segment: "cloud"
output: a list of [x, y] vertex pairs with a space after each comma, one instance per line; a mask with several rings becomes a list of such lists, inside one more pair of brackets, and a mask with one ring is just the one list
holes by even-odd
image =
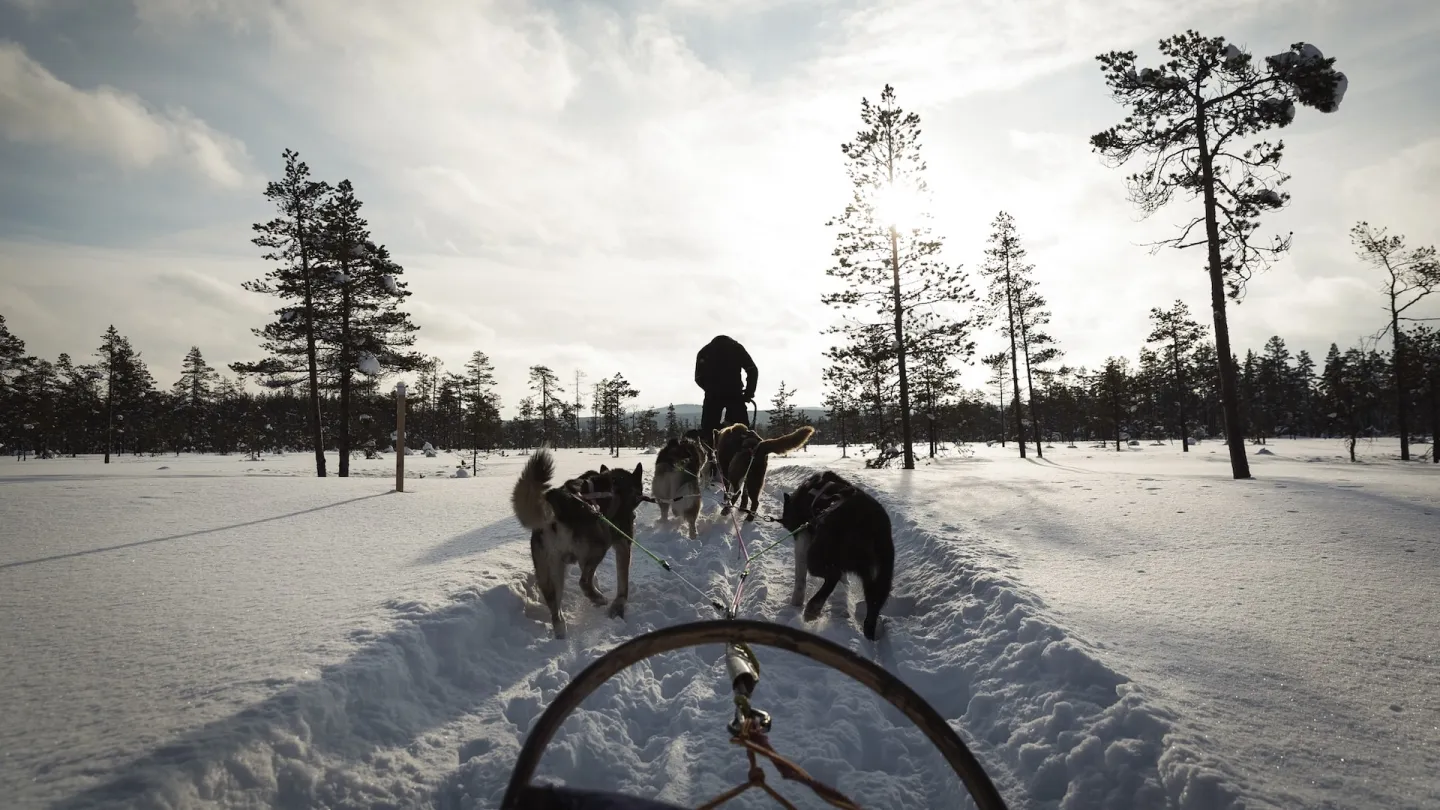
[[[259, 111], [235, 131], [255, 145], [258, 131], [297, 146], [320, 179], [353, 179], [374, 233], [406, 268], [421, 348], [457, 370], [476, 348], [496, 359], [507, 404], [525, 395], [525, 369], [540, 362], [566, 378], [573, 364], [593, 377], [622, 371], [654, 405], [697, 399], [689, 374], [695, 350], [717, 332], [745, 340], [760, 363], [762, 394], [784, 379], [804, 404], [821, 401], [821, 355], [837, 313], [820, 304], [835, 235], [823, 223], [842, 207], [848, 191], [838, 145], [856, 132], [861, 95], [874, 99], [887, 81], [897, 86], [901, 104], [922, 114], [938, 233], [946, 238], [948, 260], [977, 267], [991, 220], [1002, 207], [1017, 217], [1069, 362], [1094, 366], [1113, 354], [1133, 355], [1148, 331], [1145, 312], [1181, 297], [1199, 314], [1209, 309], [1201, 251], [1149, 253], [1141, 244], [1164, 236], [1196, 206], [1184, 200], [1146, 221], [1125, 200], [1123, 172], [1101, 167], [1086, 138], [1125, 114], [1105, 94], [1093, 56], [1104, 50], [1134, 48], [1153, 61], [1154, 40], [1187, 27], [1269, 42], [1268, 26], [1292, 28], [1294, 3], [1206, 0], [1181, 7], [1159, 0], [865, 3], [860, 0], [710, 4], [681, 0], [636, 0], [610, 7], [592, 3], [436, 0], [399, 11], [384, 0], [135, 0], [145, 42], [195, 43], [224, 67], [226, 93]], [[1232, 311], [1237, 347], [1256, 345], [1281, 325], [1306, 336], [1354, 331], [1338, 306], [1356, 275], [1340, 225], [1360, 209], [1333, 190], [1375, 136], [1377, 117], [1308, 116], [1286, 132], [1287, 164], [1306, 191], [1273, 226], [1298, 231], [1295, 254], [1252, 286], [1252, 299]], [[248, 243], [248, 222], [218, 221], [175, 238], [148, 238], [139, 257], [162, 247], [196, 256], [195, 272], [211, 272], [200, 257], [246, 254], [246, 279], [264, 272]], [[264, 316], [236, 312], [225, 321], [240, 360], [256, 351], [247, 330]], [[1389, 56], [1372, 48], [1345, 67], [1359, 84]], [[1388, 132], [1425, 129], [1410, 110], [1383, 106]], [[1432, 193], [1418, 185], [1405, 204], [1421, 211]], [[277, 147], [261, 168], [273, 178], [281, 169]], [[1339, 12], [1326, 6], [1314, 18], [1334, 29]], [[1373, 219], [1392, 209], [1379, 199]]]
[[[1408, 234], [1410, 245], [1434, 243], [1436, 235], [1435, 220], [1436, 190], [1440, 188], [1440, 138], [1430, 138], [1414, 143], [1382, 159], [1347, 172], [1340, 183], [1341, 192], [1357, 209], [1377, 212], [1375, 216], [1362, 217], [1379, 227], [1388, 227], [1392, 233]], [[1384, 211], [1386, 216], [1381, 220], [1378, 213]]]
[[66, 351], [78, 362], [88, 362], [107, 325], [112, 324], [140, 350], [160, 386], [178, 379], [182, 357], [192, 345], [199, 345], [210, 363], [218, 369], [235, 360], [255, 359], [258, 355], [257, 341], [247, 327], [263, 325], [273, 305], [261, 296], [242, 290], [240, 282], [263, 274], [260, 262], [171, 250], [120, 250], [85, 248], [49, 243], [0, 240], [0, 296], [10, 328], [25, 340], [30, 353], [51, 358]]
[[125, 169], [146, 169], [168, 160], [183, 165], [219, 188], [239, 188], [256, 180], [249, 170], [245, 146], [238, 140], [216, 131], [182, 107], [161, 113], [150, 110], [138, 96], [105, 86], [83, 91], [62, 81], [33, 59], [18, 44], [0, 42], [0, 134], [11, 141], [60, 147], [105, 158]]

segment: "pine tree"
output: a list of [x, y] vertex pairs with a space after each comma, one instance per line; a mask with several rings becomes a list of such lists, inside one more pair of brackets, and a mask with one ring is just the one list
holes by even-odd
[[543, 365], [532, 365], [529, 370], [529, 387], [539, 399], [537, 412], [541, 425], [542, 442], [553, 444], [555, 440], [556, 429], [558, 422], [555, 416], [560, 400], [560, 384], [558, 378], [552, 370]]
[[1407, 355], [1412, 361], [1423, 395], [1423, 399], [1428, 405], [1430, 426], [1431, 462], [1440, 465], [1440, 331], [1419, 324], [1411, 329], [1406, 338]]
[[987, 321], [999, 321], [1002, 335], [1009, 343], [1014, 414], [1020, 457], [1026, 457], [1026, 444], [1018, 368], [1023, 358], [1026, 374], [1026, 387], [1030, 400], [1031, 424], [1035, 428], [1036, 457], [1043, 457], [1043, 439], [1036, 414], [1032, 367], [1054, 360], [1059, 355], [1051, 337], [1041, 329], [1050, 319], [1045, 300], [1038, 292], [1032, 275], [1033, 265], [1026, 262], [1027, 252], [1021, 243], [1012, 216], [1001, 210], [994, 221], [981, 274], [989, 279], [989, 287], [984, 302], [984, 316]]
[[916, 391], [915, 402], [916, 412], [924, 417], [926, 421], [928, 448], [928, 458], [935, 458], [938, 452], [939, 437], [937, 432], [941, 419], [940, 415], [948, 400], [959, 392], [958, 374], [950, 362], [950, 355], [942, 349], [931, 349], [915, 354], [915, 371]]
[[638, 397], [639, 391], [634, 388], [618, 371], [614, 376], [600, 383], [600, 402], [597, 410], [604, 420], [611, 455], [618, 457], [622, 438], [625, 401]]
[[185, 416], [187, 444], [193, 453], [198, 447], [209, 446], [209, 437], [205, 428], [213, 403], [213, 387], [219, 376], [215, 369], [206, 363], [198, 346], [192, 346], [182, 362], [181, 378], [175, 382], [172, 389]]
[[1181, 434], [1183, 452], [1189, 452], [1190, 447], [1186, 403], [1190, 393], [1186, 370], [1195, 349], [1205, 335], [1205, 328], [1190, 317], [1188, 308], [1183, 301], [1177, 299], [1169, 310], [1151, 308], [1150, 317], [1154, 325], [1147, 339], [1147, 343], [1164, 343], [1168, 351], [1172, 373], [1179, 427]]
[[[337, 383], [339, 396], [337, 443], [340, 477], [348, 477], [351, 442], [351, 415], [357, 371], [376, 382], [383, 374], [421, 369], [425, 362], [424, 356], [406, 349], [414, 344], [416, 327], [398, 305], [411, 294], [402, 278], [404, 269], [392, 259], [387, 249], [373, 241], [367, 223], [359, 214], [363, 203], [356, 197], [350, 180], [342, 180], [321, 208], [320, 274], [324, 282], [317, 286], [317, 296], [322, 302], [319, 334], [325, 350], [325, 368]], [[416, 431], [423, 435], [436, 392], [434, 388], [416, 392], [424, 407], [417, 408]]]
[[[1267, 72], [1259, 72], [1248, 53], [1220, 38], [1205, 38], [1193, 30], [1160, 42], [1160, 52], [1168, 59], [1160, 68], [1137, 70], [1134, 51], [1108, 53], [1097, 56], [1114, 99], [1130, 110], [1123, 123], [1092, 136], [1092, 147], [1119, 165], [1138, 155], [1146, 155], [1145, 169], [1128, 177], [1131, 199], [1147, 216], [1165, 206], [1178, 190], [1203, 198], [1203, 215], [1192, 218], [1179, 236], [1158, 243], [1153, 248], [1205, 246], [1221, 378], [1220, 385], [1233, 478], [1246, 480], [1250, 475], [1226, 313], [1226, 296], [1239, 301], [1249, 277], [1290, 246], [1290, 237], [1276, 238], [1266, 247], [1250, 242], [1262, 212], [1283, 208], [1289, 195], [1277, 189], [1289, 178], [1278, 169], [1284, 143], [1259, 142], [1240, 152], [1235, 142], [1273, 127], [1284, 127], [1294, 118], [1296, 102], [1330, 113], [1337, 109], [1347, 85], [1345, 77], [1315, 47], [1297, 42], [1289, 51], [1267, 58]], [[1203, 225], [1205, 238], [1191, 242], [1191, 233]]]
[[121, 422], [119, 432], [124, 435], [127, 412], [132, 416], [130, 423], [132, 432], [138, 430], [134, 416], [139, 413], [147, 393], [153, 389], [154, 381], [140, 355], [111, 324], [102, 337], [102, 342], [96, 353], [100, 360], [98, 365], [105, 384], [104, 396], [107, 428], [104, 462], [108, 464], [113, 450], [117, 422]]
[[860, 384], [851, 365], [841, 362], [828, 365], [823, 374], [827, 389], [824, 400], [827, 409], [826, 414], [833, 426], [842, 451], [842, 458], [847, 456], [848, 438], [847, 427], [854, 424], [858, 418], [856, 391]]
[[478, 451], [484, 441], [483, 437], [494, 430], [499, 424], [499, 399], [494, 390], [496, 380], [493, 365], [485, 352], [476, 350], [464, 366], [465, 374], [461, 383], [462, 400], [467, 408], [472, 444], [472, 470], [478, 460]]
[[6, 324], [4, 315], [0, 313], [0, 437], [17, 436], [22, 429], [23, 419], [21, 413], [23, 405], [18, 394], [14, 389], [14, 379], [22, 373], [28, 361], [24, 341], [10, 332]]
[[771, 400], [771, 408], [768, 418], [767, 432], [773, 435], [782, 435], [790, 432], [798, 426], [796, 411], [793, 400], [796, 389], [787, 389], [784, 380], [780, 380], [778, 391]]
[[998, 393], [998, 409], [999, 441], [1004, 448], [1008, 437], [1006, 424], [1005, 403], [1005, 366], [1011, 362], [1010, 353], [1003, 351], [983, 357], [981, 363], [992, 372], [987, 384], [995, 386]]
[[11, 333], [6, 324], [4, 315], [0, 313], [0, 392], [4, 391], [11, 378], [19, 369], [26, 357], [24, 341]]
[[1133, 421], [1130, 415], [1133, 411], [1133, 381], [1128, 360], [1123, 357], [1108, 357], [1101, 371], [1091, 377], [1092, 395], [1101, 404], [1104, 421], [1108, 422], [1109, 431], [1114, 439], [1116, 451], [1122, 451], [1122, 442], [1125, 434]]
[[275, 311], [278, 318], [261, 329], [251, 330], [262, 339], [261, 347], [269, 356], [260, 361], [231, 363], [230, 368], [238, 373], [264, 376], [271, 387], [290, 387], [299, 381], [291, 375], [303, 373], [309, 377], [307, 416], [318, 478], [327, 476], [320, 402], [320, 332], [323, 327], [325, 292], [322, 279], [324, 226], [321, 210], [332, 189], [327, 183], [310, 180], [310, 169], [292, 149], [284, 150], [285, 165], [284, 179], [268, 183], [264, 196], [278, 207], [280, 215], [268, 222], [255, 224], [253, 243], [267, 251], [263, 258], [276, 264], [263, 279], [246, 282], [241, 286], [250, 291], [275, 296], [288, 304]]
[[665, 424], [666, 439], [679, 438], [683, 432], [674, 407], [673, 402], [667, 406]]
[[1379, 336], [1389, 333], [1392, 338], [1392, 367], [1396, 397], [1396, 411], [1402, 461], [1410, 460], [1408, 413], [1411, 395], [1406, 375], [1410, 362], [1401, 321], [1414, 320], [1404, 314], [1428, 295], [1440, 288], [1440, 265], [1434, 245], [1408, 249], [1402, 235], [1389, 236], [1385, 228], [1375, 228], [1362, 221], [1352, 228], [1351, 237], [1360, 258], [1371, 266], [1385, 273], [1384, 289], [1389, 317]]
[[920, 154], [920, 117], [897, 106], [894, 88], [886, 84], [877, 106], [862, 98], [861, 119], [863, 126], [853, 142], [842, 144], [853, 194], [841, 215], [826, 224], [837, 228], [836, 264], [826, 272], [843, 284], [843, 290], [822, 296], [822, 302], [845, 311], [864, 306], [891, 328], [890, 341], [894, 344], [904, 469], [914, 469], [910, 393], [907, 360], [912, 352], [948, 344], [953, 354], [968, 361], [975, 347], [969, 339], [970, 321], [948, 316], [943, 308], [974, 302], [974, 295], [959, 268], [949, 268], [938, 258], [943, 242], [932, 235], [928, 226], [926, 165]]

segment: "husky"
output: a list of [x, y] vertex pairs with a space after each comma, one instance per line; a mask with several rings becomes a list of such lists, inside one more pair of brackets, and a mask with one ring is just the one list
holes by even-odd
[[697, 537], [696, 522], [700, 512], [702, 483], [711, 472], [708, 450], [699, 439], [699, 432], [691, 429], [681, 438], [670, 438], [658, 452], [655, 463], [651, 494], [658, 505], [662, 522], [669, 519], [669, 512], [673, 505], [676, 516], [683, 516], [688, 525], [688, 537], [693, 540]]
[[764, 439], [755, 431], [742, 423], [735, 423], [715, 431], [713, 444], [717, 467], [725, 483], [727, 502], [721, 514], [728, 514], [732, 505], [747, 513], [746, 521], [754, 521], [754, 511], [758, 508], [758, 496], [765, 480], [769, 454], [793, 452], [803, 446], [815, 432], [814, 428], [807, 425], [779, 437]]
[[804, 600], [807, 573], [823, 579], [823, 584], [804, 608], [804, 620], [814, 621], [842, 577], [847, 573], [857, 575], [862, 582], [866, 605], [864, 636], [876, 641], [879, 613], [891, 593], [895, 555], [891, 522], [886, 510], [875, 498], [832, 471], [825, 471], [808, 477], [793, 492], [784, 494], [781, 523], [795, 538], [795, 579], [790, 604], [798, 608]]
[[643, 465], [638, 462], [633, 471], [611, 469], [602, 464], [598, 471], [591, 470], [556, 487], [549, 486], [555, 470], [551, 449], [542, 447], [528, 460], [512, 491], [512, 508], [520, 524], [531, 531], [531, 549], [537, 583], [549, 609], [555, 638], [565, 638], [567, 627], [561, 613], [564, 577], [569, 563], [580, 564], [579, 587], [595, 606], [605, 606], [606, 599], [595, 583], [595, 571], [609, 550], [614, 548], [617, 583], [616, 597], [609, 605], [608, 616], [623, 619], [628, 598], [631, 538], [634, 534], [635, 511], [643, 499]]

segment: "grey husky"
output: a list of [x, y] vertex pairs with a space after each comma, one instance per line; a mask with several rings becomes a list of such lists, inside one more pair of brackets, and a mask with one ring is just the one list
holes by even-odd
[[609, 550], [614, 548], [617, 583], [616, 596], [609, 606], [608, 616], [623, 619], [629, 591], [630, 543], [634, 535], [635, 512], [643, 497], [643, 465], [638, 463], [633, 471], [600, 467], [598, 471], [588, 471], [553, 488], [549, 485], [554, 473], [553, 455], [548, 448], [540, 448], [528, 461], [512, 491], [512, 508], [520, 524], [531, 531], [531, 549], [537, 583], [549, 609], [555, 638], [565, 638], [567, 627], [561, 612], [564, 578], [569, 563], [580, 564], [580, 590], [597, 606], [604, 606], [607, 600], [594, 582], [595, 572]]
[[709, 451], [699, 439], [699, 432], [691, 430], [681, 438], [671, 438], [658, 452], [650, 491], [659, 508], [661, 521], [668, 520], [672, 507], [677, 516], [684, 516], [688, 526], [688, 537], [696, 539], [696, 524], [701, 508], [702, 483], [710, 473]]
[[892, 585], [895, 555], [891, 522], [886, 510], [875, 498], [832, 471], [825, 471], [807, 477], [792, 493], [784, 494], [781, 524], [793, 534], [795, 547], [795, 578], [790, 604], [797, 607], [803, 603], [807, 574], [823, 578], [823, 584], [805, 607], [804, 617], [808, 622], [817, 619], [826, 601], [845, 574], [856, 574], [861, 581], [866, 602], [864, 634], [867, 639], [876, 640], [880, 610], [889, 598]]

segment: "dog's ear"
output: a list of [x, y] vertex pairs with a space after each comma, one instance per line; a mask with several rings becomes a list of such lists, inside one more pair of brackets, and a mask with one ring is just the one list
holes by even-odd
[[633, 474], [637, 480], [643, 479], [643, 463], [638, 463], [634, 470]]
[[599, 468], [599, 473], [604, 473], [608, 472], [608, 467], [602, 463]]
[[782, 510], [788, 508], [790, 501], [790, 493], [786, 492], [788, 493], [783, 493]]

